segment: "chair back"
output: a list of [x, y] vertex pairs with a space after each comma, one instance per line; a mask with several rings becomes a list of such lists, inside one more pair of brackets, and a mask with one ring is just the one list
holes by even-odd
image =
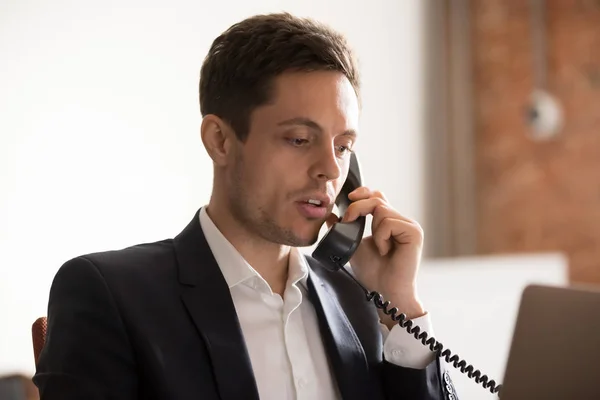
[[46, 339], [47, 325], [47, 317], [40, 317], [33, 323], [32, 328], [32, 335], [33, 347], [35, 364], [37, 367], [39, 356], [45, 344]]

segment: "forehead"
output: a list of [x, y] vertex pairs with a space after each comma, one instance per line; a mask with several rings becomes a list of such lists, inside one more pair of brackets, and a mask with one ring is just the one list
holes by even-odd
[[313, 72], [287, 72], [277, 77], [273, 83], [272, 100], [268, 106], [276, 117], [281, 119], [303, 117], [313, 119], [318, 123], [327, 126], [335, 125], [339, 129], [358, 129], [359, 109], [358, 98], [352, 84], [342, 73], [330, 71], [317, 71]]

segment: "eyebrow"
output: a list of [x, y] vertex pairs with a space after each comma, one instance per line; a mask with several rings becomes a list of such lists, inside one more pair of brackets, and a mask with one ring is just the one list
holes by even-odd
[[[304, 117], [299, 117], [286, 120], [277, 124], [280, 126], [304, 126], [319, 132], [323, 132], [323, 128], [316, 122], [308, 118]], [[343, 132], [342, 135], [345, 136], [350, 136], [354, 138], [358, 135], [355, 130], [350, 129]]]

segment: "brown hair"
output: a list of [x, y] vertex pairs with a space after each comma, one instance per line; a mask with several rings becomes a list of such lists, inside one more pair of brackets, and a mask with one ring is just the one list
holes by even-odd
[[244, 141], [248, 135], [251, 112], [257, 107], [267, 103], [272, 95], [272, 83], [274, 78], [286, 71], [316, 71], [327, 70], [341, 72], [347, 77], [359, 97], [360, 84], [358, 70], [354, 56], [345, 39], [341, 34], [322, 24], [311, 19], [294, 17], [288, 13], [279, 13], [254, 16], [235, 24], [215, 39], [202, 65], [199, 87], [200, 97], [200, 110], [202, 115], [213, 114], [228, 122], [235, 132], [239, 140]]

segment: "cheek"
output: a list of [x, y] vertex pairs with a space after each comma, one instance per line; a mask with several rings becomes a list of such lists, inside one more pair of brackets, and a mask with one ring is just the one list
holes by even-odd
[[346, 178], [347, 177], [345, 177], [338, 179], [335, 183], [334, 188], [335, 186], [335, 192], [338, 196], [345, 182]]
[[274, 168], [272, 166], [256, 163], [250, 165], [247, 163], [241, 167], [241, 172], [242, 182], [239, 183], [246, 189], [244, 191], [248, 202], [257, 203], [261, 203], [266, 206], [273, 205], [285, 190], [285, 176], [280, 169]]

